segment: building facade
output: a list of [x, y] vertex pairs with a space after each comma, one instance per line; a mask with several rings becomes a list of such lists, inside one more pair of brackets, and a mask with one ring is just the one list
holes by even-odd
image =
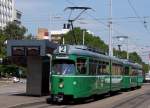
[[60, 42], [63, 38], [64, 34], [68, 33], [70, 30], [70, 29], [55, 30], [49, 31], [47, 30], [49, 29], [43, 28], [38, 28], [38, 30], [36, 38], [38, 40], [45, 40], [45, 39], [53, 42], [54, 43], [59, 44]]
[[64, 34], [68, 33], [70, 30], [71, 29], [64, 29], [60, 30], [50, 31], [51, 39], [51, 41], [58, 44], [62, 38]]
[[50, 40], [48, 29], [44, 28], [38, 28], [38, 32], [36, 38], [38, 40], [44, 40], [45, 39]]
[[0, 0], [0, 27], [4, 28], [2, 27], [6, 26], [7, 22], [13, 21], [14, 14], [13, 16], [14, 10], [14, 0]]
[[13, 20], [16, 24], [20, 25], [21, 24], [21, 20], [22, 12], [16, 9], [15, 8], [13, 15]]
[[14, 0], [0, 0], [0, 27], [2, 28], [6, 26], [8, 22], [10, 22], [14, 21], [18, 24], [21, 24], [21, 17], [22, 13], [19, 11], [15, 9], [15, 5]]

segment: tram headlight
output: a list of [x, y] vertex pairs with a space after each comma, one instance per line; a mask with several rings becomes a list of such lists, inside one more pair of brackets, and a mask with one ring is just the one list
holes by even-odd
[[63, 88], [64, 86], [63, 82], [62, 84], [61, 82], [59, 85], [59, 88]]
[[75, 81], [73, 81], [73, 85], [77, 85], [77, 82]]

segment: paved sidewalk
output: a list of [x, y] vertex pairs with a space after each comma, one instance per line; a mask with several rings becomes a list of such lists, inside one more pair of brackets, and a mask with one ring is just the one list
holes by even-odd
[[16, 108], [12, 106], [15, 106], [25, 104], [33, 103], [46, 102], [46, 98], [48, 97], [34, 97], [26, 96], [25, 94], [26, 88], [26, 84], [22, 83], [8, 83], [8, 84], [0, 86], [0, 108]]
[[1, 108], [13, 108], [13, 106], [23, 105], [24, 104], [37, 103], [41, 102], [45, 103], [46, 101], [46, 97], [32, 97], [17, 95], [19, 96], [15, 95], [3, 96], [5, 95], [1, 96], [0, 97], [0, 104]]

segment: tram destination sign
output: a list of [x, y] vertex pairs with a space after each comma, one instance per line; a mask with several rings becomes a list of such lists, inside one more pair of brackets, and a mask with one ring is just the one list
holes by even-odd
[[62, 45], [58, 47], [58, 50], [60, 54], [66, 54], [68, 52], [67, 47], [66, 45]]

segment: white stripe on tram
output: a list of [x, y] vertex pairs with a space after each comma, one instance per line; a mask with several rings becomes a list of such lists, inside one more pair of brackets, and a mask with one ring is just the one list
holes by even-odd
[[[51, 76], [64, 77], [110, 77], [110, 75], [106, 75], [94, 76], [88, 76], [76, 75], [53, 75]], [[120, 75], [114, 75], [116, 76], [112, 76], [115, 77], [123, 77]]]

